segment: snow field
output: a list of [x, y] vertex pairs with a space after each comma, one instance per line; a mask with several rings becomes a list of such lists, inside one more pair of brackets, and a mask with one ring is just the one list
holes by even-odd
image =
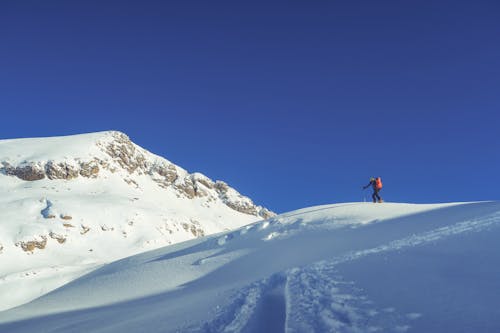
[[282, 215], [229, 232], [183, 243], [141, 254], [109, 264], [17, 309], [0, 313], [0, 330], [30, 332], [42, 319], [47, 332], [62, 332], [70, 328], [74, 331], [121, 332], [255, 332], [493, 332], [500, 330], [494, 290], [500, 289], [500, 271], [497, 241], [500, 234], [500, 203], [492, 202], [436, 205], [385, 204], [379, 205], [356, 203], [315, 207]]
[[[5, 140], [0, 140], [0, 167], [7, 165], [17, 166], [29, 163], [42, 164], [54, 161], [75, 165], [80, 161], [100, 159], [113, 166], [114, 172], [101, 167], [98, 176], [88, 178], [80, 176], [69, 180], [61, 179], [25, 181], [4, 172], [0, 174], [0, 294], [5, 295], [0, 303], [0, 311], [20, 305], [47, 293], [104, 264], [145, 251], [238, 227], [257, 221], [260, 217], [244, 214], [230, 208], [218, 198], [198, 197], [190, 199], [184, 197], [173, 187], [161, 188], [150, 174], [129, 173], [103, 151], [103, 147], [116, 140], [117, 132], [102, 132], [63, 137]], [[145, 156], [149, 163], [171, 163], [131, 143], [137, 151]], [[240, 200], [251, 202], [248, 198], [241, 196], [231, 188], [228, 195]], [[172, 165], [180, 178], [187, 176], [187, 171], [179, 167]], [[202, 174], [194, 174], [194, 178], [208, 180]]]

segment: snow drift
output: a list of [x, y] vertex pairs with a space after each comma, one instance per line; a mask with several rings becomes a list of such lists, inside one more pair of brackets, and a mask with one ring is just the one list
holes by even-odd
[[126, 258], [100, 268], [24, 306], [0, 313], [0, 331], [18, 332], [195, 332], [500, 332], [499, 312], [496, 291], [500, 289], [500, 256], [498, 241], [500, 234], [500, 202], [479, 202], [432, 205], [352, 203], [314, 207], [281, 215], [227, 232], [190, 241]]

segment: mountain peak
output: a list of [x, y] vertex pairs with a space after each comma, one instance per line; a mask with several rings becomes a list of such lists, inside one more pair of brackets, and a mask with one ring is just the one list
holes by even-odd
[[131, 140], [124, 133], [116, 131], [105, 131], [100, 132], [63, 136], [27, 138], [0, 140], [0, 161], [5, 161], [15, 165], [21, 164], [24, 162], [35, 162], [51, 160], [66, 160], [78, 158], [82, 159], [100, 154], [98, 145], [115, 140]]
[[178, 195], [189, 199], [204, 198], [209, 201], [220, 200], [230, 208], [242, 213], [267, 218], [275, 215], [271, 211], [256, 205], [248, 198], [242, 195], [222, 181], [213, 181], [209, 178], [199, 173], [190, 174], [184, 169], [144, 149], [132, 142], [125, 133], [118, 131], [105, 131], [101, 132], [56, 137], [0, 140], [0, 172], [9, 176], [14, 176], [24, 181], [53, 180], [70, 180], [78, 178], [91, 178], [105, 177], [110, 174], [117, 174], [128, 184], [135, 187], [140, 187], [140, 183], [146, 177], [160, 187], [165, 189], [170, 188], [175, 189]]
[[[58, 137], [0, 140], [0, 259], [10, 261], [0, 269], [1, 281], [30, 279], [38, 282], [42, 287], [27, 294], [14, 294], [0, 304], [0, 309], [20, 304], [38, 296], [41, 290], [51, 290], [94, 267], [136, 253], [236, 228], [276, 214], [256, 204], [223, 181], [215, 181], [200, 173], [191, 173], [167, 160], [148, 151], [133, 143], [126, 134], [116, 131], [101, 132]], [[9, 294], [10, 282], [0, 284], [0, 295]], [[46, 274], [58, 276], [51, 282], [46, 282]], [[75, 272], [72, 266], [84, 262]]]
[[117, 131], [100, 132], [57, 137], [35, 138], [4, 140], [0, 140], [0, 155], [1, 171], [5, 174], [15, 176], [26, 181], [32, 181], [44, 179], [73, 179], [79, 176], [88, 177], [95, 177], [101, 169], [107, 168], [115, 157], [124, 156], [122, 149], [130, 148], [135, 146], [125, 134]]

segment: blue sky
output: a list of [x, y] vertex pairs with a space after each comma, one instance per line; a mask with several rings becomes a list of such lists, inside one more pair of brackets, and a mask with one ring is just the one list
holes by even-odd
[[500, 42], [500, 3], [493, 1], [106, 1], [10, 1], [0, 2], [0, 138], [64, 135], [114, 129], [127, 133], [136, 143], [188, 169], [228, 183], [261, 204], [280, 212], [312, 205], [369, 199], [370, 192], [361, 190], [371, 176], [382, 176], [384, 182], [383, 197], [390, 202], [439, 202], [499, 199], [497, 187], [500, 182]]

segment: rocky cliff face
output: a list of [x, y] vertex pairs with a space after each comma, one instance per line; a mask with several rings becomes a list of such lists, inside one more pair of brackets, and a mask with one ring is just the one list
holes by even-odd
[[51, 161], [43, 162], [25, 162], [17, 166], [13, 166], [9, 163], [4, 161], [0, 170], [5, 174], [18, 177], [19, 178], [26, 181], [34, 181], [46, 178], [53, 180], [54, 179], [61, 179], [70, 180], [80, 176], [89, 178], [97, 176], [100, 170], [98, 161], [84, 162], [80, 162], [75, 165], [64, 161], [62, 162]]
[[59, 179], [69, 181], [79, 177], [96, 178], [103, 172], [119, 173], [123, 175], [123, 180], [132, 186], [139, 186], [134, 178], [138, 176], [149, 176], [159, 187], [175, 189], [179, 196], [191, 199], [202, 198], [209, 202], [219, 199], [230, 208], [242, 213], [267, 218], [276, 215], [267, 209], [254, 204], [251, 199], [242, 195], [222, 181], [214, 181], [199, 173], [190, 174], [176, 165], [154, 155], [133, 143], [128, 136], [120, 132], [113, 131], [107, 133], [103, 138], [94, 143], [101, 154], [88, 158], [74, 158], [59, 160], [25, 160], [15, 165], [8, 161], [1, 161], [0, 172], [10, 176], [14, 176], [25, 181], [35, 181], [44, 179], [55, 180]]

